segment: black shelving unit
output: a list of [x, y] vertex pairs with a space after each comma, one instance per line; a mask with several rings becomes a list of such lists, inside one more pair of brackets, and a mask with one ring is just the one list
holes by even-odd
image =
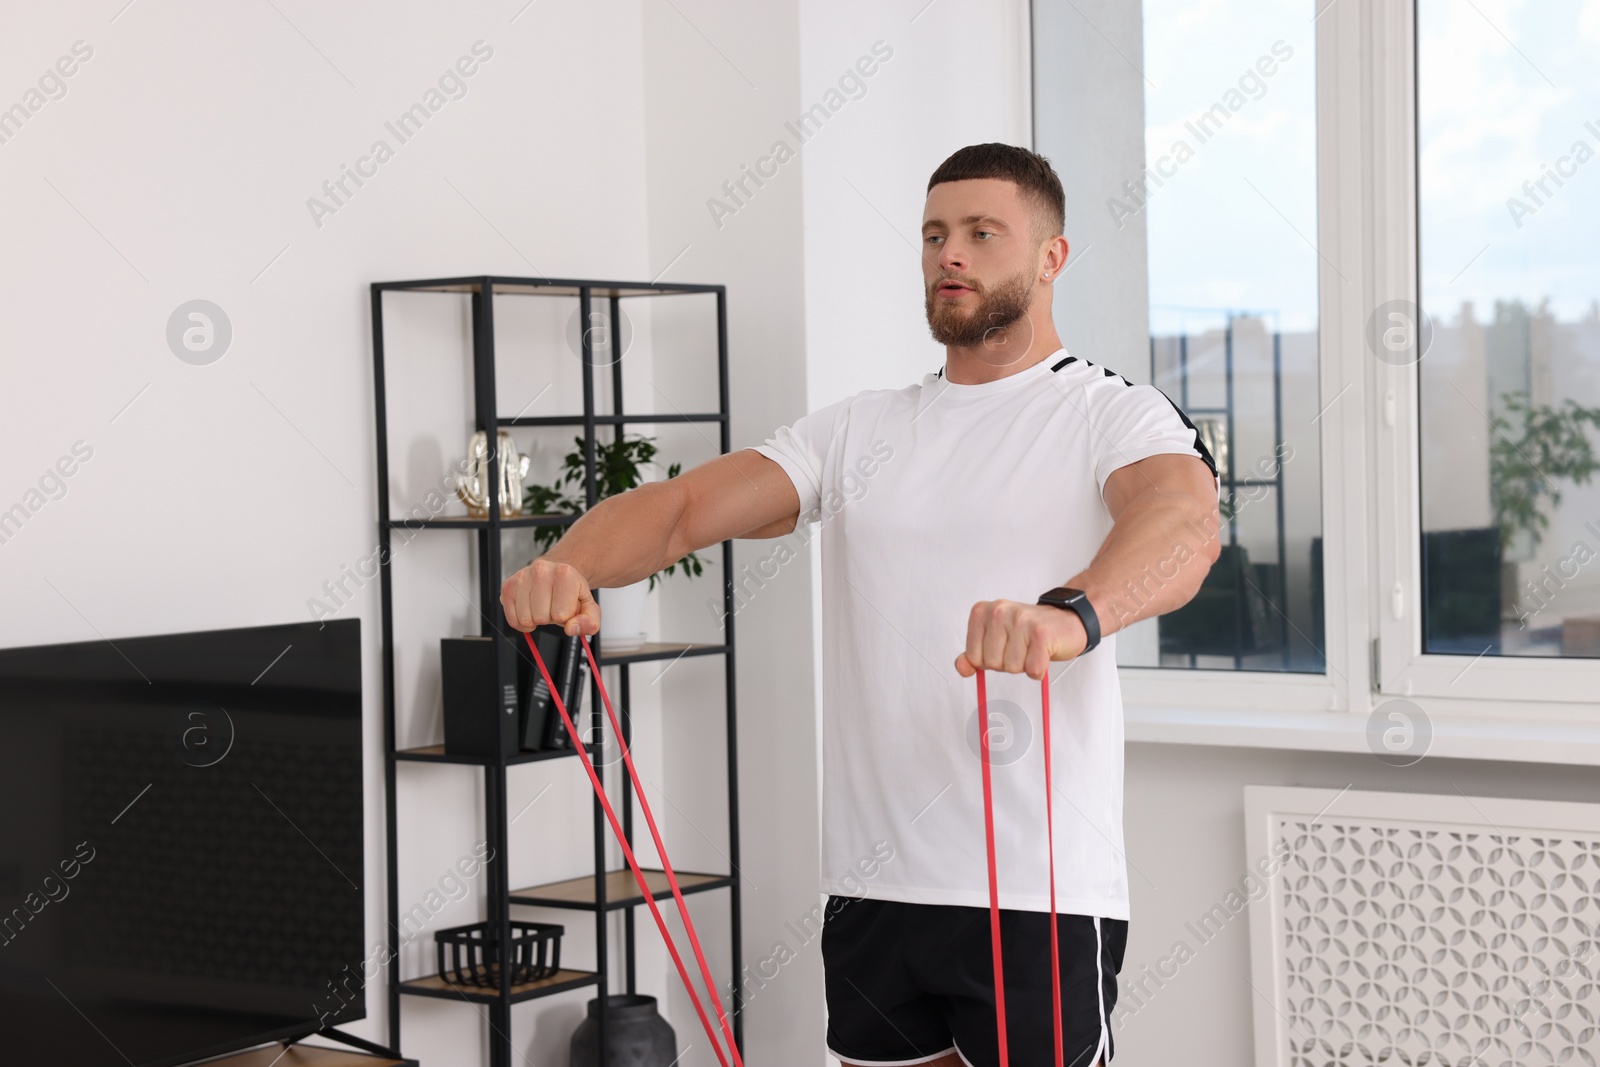
[[[729, 376], [725, 290], [724, 286], [478, 276], [374, 283], [371, 287], [376, 423], [386, 802], [390, 1048], [401, 1048], [401, 1002], [404, 995], [455, 999], [488, 1006], [490, 1067], [513, 1067], [511, 1004], [593, 986], [600, 999], [601, 1059], [604, 1063], [604, 1008], [611, 977], [608, 973], [608, 915], [619, 910], [624, 914], [625, 991], [633, 993], [636, 982], [634, 907], [645, 902], [626, 866], [611, 870], [606, 859], [610, 830], [597, 797], [593, 800], [594, 874], [513, 890], [508, 872], [507, 768], [525, 763], [574, 756], [576, 752], [526, 752], [501, 760], [448, 755], [441, 744], [397, 751], [391, 540], [395, 529], [474, 532], [477, 540], [478, 591], [482, 636], [495, 637], [499, 656], [529, 656], [520, 634], [508, 626], [498, 604], [502, 581], [501, 532], [508, 528], [571, 524], [575, 515], [500, 517], [497, 479], [488, 478], [488, 518], [445, 517], [422, 520], [392, 518], [389, 497], [387, 403], [383, 314], [385, 292], [471, 294], [474, 423], [492, 445], [503, 427], [578, 426], [583, 427], [586, 508], [597, 504], [596, 435], [603, 426], [620, 435], [631, 424], [714, 423], [719, 427], [721, 453], [729, 453]], [[513, 985], [502, 968], [498, 990], [461, 987], [438, 975], [401, 979], [398, 949], [398, 886], [397, 767], [411, 761], [481, 766], [485, 784], [485, 829], [494, 856], [485, 866], [487, 922], [498, 927], [499, 944], [509, 944], [510, 909], [516, 905], [591, 911], [595, 917], [596, 962], [594, 971], [564, 969], [544, 980]], [[710, 413], [628, 414], [623, 412], [623, 360], [613, 355], [610, 365], [613, 412], [596, 412], [595, 359], [591, 330], [581, 330], [583, 412], [571, 415], [501, 418], [497, 410], [494, 340], [495, 300], [501, 296], [577, 299], [581, 323], [589, 324], [595, 299], [608, 300], [611, 324], [620, 322], [621, 300], [679, 294], [715, 294], [719, 410]], [[689, 656], [721, 655], [725, 670], [729, 873], [676, 872], [684, 894], [725, 890], [729, 903], [732, 993], [729, 1007], [736, 1043], [743, 1049], [737, 754], [732, 540], [722, 542], [724, 612], [721, 644], [655, 644], [607, 655], [600, 635], [589, 639], [599, 665], [620, 668], [615, 703], [625, 740], [632, 744], [630, 665]], [[586, 746], [604, 780], [604, 714], [595, 677], [590, 680], [591, 744]], [[633, 842], [632, 790], [622, 775], [620, 809], [626, 837]], [[663, 871], [646, 871], [653, 899], [671, 898]], [[603, 609], [604, 590], [594, 592]], [[611, 330], [614, 345], [621, 330]]]

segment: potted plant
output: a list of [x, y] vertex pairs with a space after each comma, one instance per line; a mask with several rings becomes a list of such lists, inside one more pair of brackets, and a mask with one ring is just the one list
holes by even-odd
[[[675, 573], [680, 566], [688, 577], [702, 575], [704, 561], [692, 551], [685, 557], [640, 581], [605, 591], [603, 611], [606, 648], [611, 651], [625, 651], [642, 645], [645, 639], [642, 623], [645, 596], [663, 576]], [[595, 462], [597, 502], [641, 485], [640, 466], [650, 464], [658, 450], [652, 437], [621, 433], [614, 442], [596, 441]], [[562, 471], [556, 481], [547, 485], [526, 485], [523, 497], [524, 509], [531, 514], [582, 514], [585, 509], [583, 490], [585, 476], [584, 438], [574, 437], [574, 448], [564, 456]], [[534, 540], [540, 554], [548, 551], [562, 535], [565, 527], [545, 526], [533, 528]], [[679, 474], [682, 464], [674, 463], [666, 470], [669, 479]]]
[[1587, 407], [1568, 397], [1556, 405], [1533, 402], [1526, 391], [1503, 393], [1501, 410], [1491, 415], [1490, 462], [1490, 493], [1495, 522], [1500, 531], [1503, 605], [1511, 606], [1520, 598], [1512, 549], [1520, 542], [1528, 556], [1538, 547], [1550, 525], [1549, 512], [1558, 507], [1563, 497], [1557, 482], [1564, 479], [1585, 486], [1600, 469], [1600, 460], [1588, 435], [1590, 429], [1600, 430], [1600, 408]]
[[[1527, 539], [1528, 546], [1537, 548], [1549, 526], [1548, 511], [1558, 506], [1563, 496], [1555, 481], [1565, 479], [1584, 486], [1600, 468], [1596, 451], [1585, 430], [1590, 427], [1600, 430], [1600, 408], [1586, 407], [1567, 397], [1558, 406], [1531, 402], [1525, 390], [1503, 394], [1501, 412], [1490, 416], [1494, 435], [1490, 441], [1491, 495], [1496, 521], [1502, 532], [1502, 551], [1508, 551], [1519, 534]], [[1541, 507], [1541, 498], [1548, 498], [1549, 508]]]

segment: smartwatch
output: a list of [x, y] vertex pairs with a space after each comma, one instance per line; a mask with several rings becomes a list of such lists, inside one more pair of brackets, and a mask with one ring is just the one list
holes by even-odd
[[1101, 635], [1098, 617], [1083, 590], [1069, 587], [1059, 586], [1051, 589], [1039, 597], [1037, 603], [1041, 605], [1049, 605], [1072, 611], [1077, 614], [1086, 632], [1087, 642], [1081, 655], [1093, 650], [1099, 644]]

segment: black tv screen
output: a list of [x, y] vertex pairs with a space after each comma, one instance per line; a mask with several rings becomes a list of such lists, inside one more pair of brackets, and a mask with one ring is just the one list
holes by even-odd
[[343, 620], [0, 650], [0, 1061], [11, 1063], [167, 1067], [363, 1017], [363, 800], [359, 621]]

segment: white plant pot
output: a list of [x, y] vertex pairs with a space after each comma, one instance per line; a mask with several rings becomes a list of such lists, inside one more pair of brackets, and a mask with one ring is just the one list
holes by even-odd
[[601, 643], [606, 652], [619, 652], [635, 650], [647, 641], [643, 623], [645, 602], [649, 587], [648, 578], [627, 586], [605, 589], [600, 592], [601, 614]]

